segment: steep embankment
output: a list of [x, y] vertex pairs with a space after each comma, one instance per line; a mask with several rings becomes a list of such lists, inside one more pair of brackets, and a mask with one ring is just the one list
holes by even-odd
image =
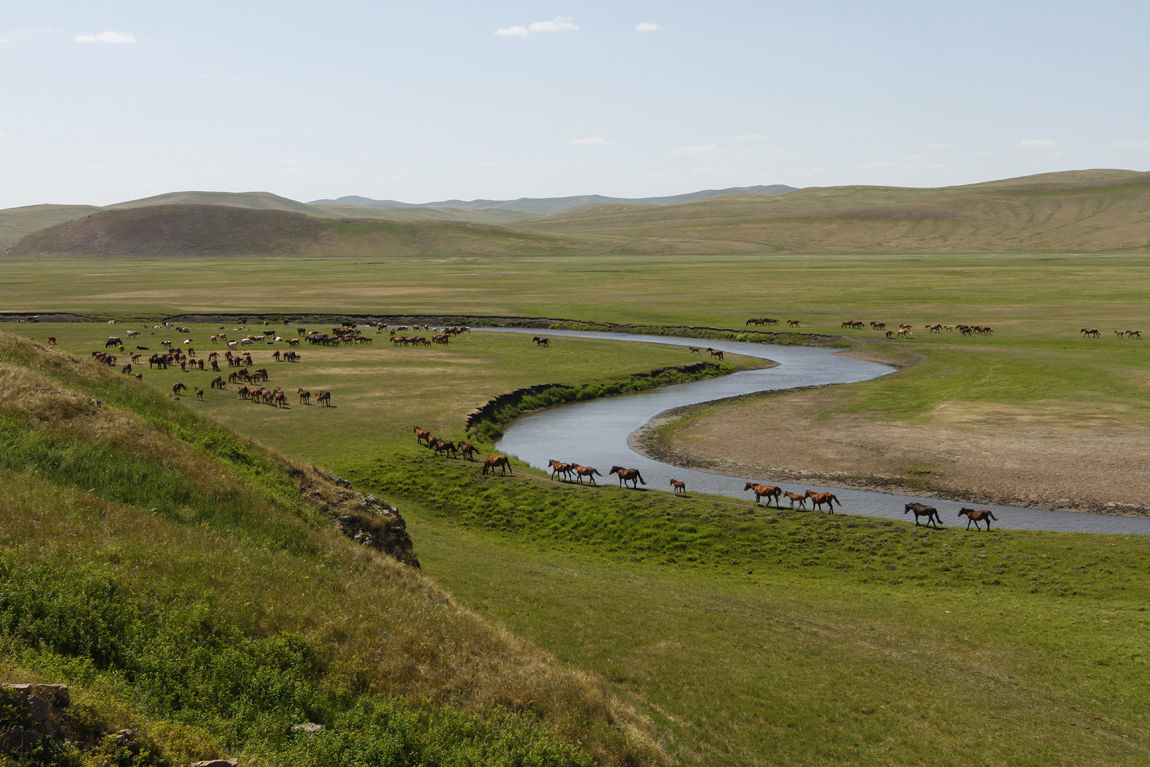
[[501, 228], [453, 222], [396, 222], [361, 219], [326, 219], [283, 210], [265, 210], [215, 205], [159, 205], [101, 212], [32, 233], [4, 252], [10, 258], [55, 257], [182, 258], [243, 256], [414, 255], [429, 253], [554, 253], [571, 251], [572, 245], [559, 237], [523, 233]]
[[[132, 764], [184, 763], [217, 755], [237, 755], [249, 763], [317, 765], [428, 763], [614, 764], [662, 762], [635, 715], [594, 680], [559, 667], [550, 657], [461, 608], [417, 571], [399, 513], [322, 473], [272, 454], [109, 367], [2, 334], [0, 349], [0, 680], [68, 683], [73, 706], [57, 724], [64, 733], [83, 732], [84, 742], [72, 746], [29, 729], [32, 710], [0, 692], [0, 761], [37, 747], [62, 759], [70, 749], [147, 753]], [[323, 726], [310, 734], [292, 727], [307, 723]], [[131, 723], [132, 736], [111, 733]]]

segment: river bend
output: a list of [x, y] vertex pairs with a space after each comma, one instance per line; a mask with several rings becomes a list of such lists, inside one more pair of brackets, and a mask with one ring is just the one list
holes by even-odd
[[[619, 333], [547, 330], [549, 337], [609, 338], [621, 341], [704, 347], [775, 361], [775, 367], [737, 372], [723, 377], [663, 387], [649, 392], [558, 406], [514, 421], [497, 444], [497, 449], [544, 471], [550, 458], [595, 466], [605, 473], [613, 465], [638, 468], [652, 491], [668, 492], [671, 477], [685, 481], [689, 492], [716, 494], [753, 501], [753, 494], [742, 491], [746, 481], [775, 483], [790, 491], [832, 490], [843, 503], [842, 513], [906, 520], [902, 506], [917, 500], [938, 508], [946, 526], [959, 525], [958, 508], [976, 504], [807, 484], [780, 483], [768, 477], [734, 477], [673, 466], [636, 453], [628, 444], [630, 435], [663, 412], [673, 408], [759, 392], [866, 380], [893, 372], [889, 366], [859, 360], [822, 348]], [[1150, 519], [1031, 508], [978, 504], [979, 508], [990, 508], [998, 518], [995, 527], [1066, 532], [1150, 535]], [[539, 329], [503, 329], [482, 331], [540, 335]], [[615, 483], [614, 476], [599, 481]]]

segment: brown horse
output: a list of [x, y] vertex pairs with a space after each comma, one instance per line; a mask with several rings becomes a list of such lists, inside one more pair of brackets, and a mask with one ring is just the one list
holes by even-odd
[[828, 507], [829, 513], [834, 513], [834, 504], [837, 502], [841, 508], [842, 505], [835, 494], [830, 492], [819, 492], [808, 489], [805, 494], [811, 501], [814, 507], [821, 510], [821, 506], [825, 503]]
[[619, 485], [623, 486], [625, 482], [629, 482], [634, 489], [637, 489], [638, 483], [646, 484], [641, 475], [638, 469], [614, 466], [610, 469], [609, 474], [617, 474]]
[[799, 327], [800, 325], [800, 321], [798, 320], [787, 320], [787, 323], [789, 327]]
[[670, 481], [670, 485], [673, 489], [673, 492], [677, 495], [686, 495], [686, 487], [685, 482], [671, 478]]
[[762, 497], [768, 497], [767, 505], [770, 506], [770, 499], [774, 498], [776, 507], [780, 507], [779, 499], [783, 488], [768, 484], [759, 484], [747, 482], [743, 491], [752, 490], [756, 498], [756, 505], [759, 505]]
[[186, 391], [188, 387], [181, 382], [175, 382], [172, 387], [173, 395], [179, 396], [181, 391]]
[[976, 510], [968, 508], [963, 508], [958, 512], [958, 516], [968, 516], [967, 530], [972, 522], [975, 524], [976, 530], [980, 528], [978, 523], [984, 521], [986, 524], [986, 530], [990, 531], [990, 520], [998, 521], [991, 511], [986, 509]]
[[559, 461], [555, 459], [550, 459], [548, 464], [552, 471], [551, 476], [553, 480], [559, 477], [563, 477], [569, 479], [571, 474], [574, 470], [573, 464]]
[[417, 439], [417, 443], [429, 445], [432, 435], [430, 431], [417, 426], [413, 426], [413, 431]]
[[331, 395], [329, 391], [322, 391], [317, 394], [316, 399], [318, 404], [322, 406], [329, 407], [331, 406]]
[[195, 395], [198, 400], [203, 400], [204, 396], [204, 390], [198, 387], [195, 387], [194, 390]]
[[904, 510], [904, 515], [912, 511], [915, 515], [915, 525], [919, 526], [919, 518], [925, 516], [927, 519], [926, 526], [942, 526], [941, 518], [937, 509], [918, 502], [913, 502], [905, 505]]
[[718, 359], [720, 360], [724, 359], [724, 353], [720, 350], [709, 348], [707, 350], [712, 358]]
[[783, 495], [790, 501], [790, 508], [793, 508], [797, 502], [801, 508], [806, 509], [805, 505], [807, 497], [807, 494], [796, 493], [788, 491], [784, 491]]
[[587, 477], [592, 485], [596, 484], [594, 476], [604, 476], [593, 467], [576, 464], [572, 464], [572, 467], [576, 475], [577, 480], [581, 485], [583, 477]]
[[476, 449], [474, 445], [468, 442], [460, 442], [457, 446], [458, 450], [468, 461], [475, 461], [475, 453]]
[[457, 457], [457, 448], [453, 441], [440, 439], [436, 439], [431, 446], [432, 449], [436, 455], [449, 454], [453, 457]]
[[501, 475], [511, 473], [510, 463], [506, 455], [490, 455], [484, 462], [482, 469], [482, 475], [486, 475], [489, 470], [494, 474], [495, 468], [498, 467]]

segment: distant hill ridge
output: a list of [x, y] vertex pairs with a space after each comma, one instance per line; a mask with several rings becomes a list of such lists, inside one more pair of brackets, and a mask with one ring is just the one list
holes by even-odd
[[[8, 258], [73, 257], [167, 258], [257, 256], [342, 256], [624, 254], [935, 253], [1150, 252], [1150, 173], [1104, 169], [1053, 173], [967, 185], [929, 189], [872, 186], [812, 187], [780, 194], [744, 193], [711, 196], [709, 191], [679, 197], [702, 197], [674, 204], [631, 201], [595, 196], [560, 199], [603, 202], [566, 207], [548, 214], [502, 209], [477, 210], [415, 206], [380, 208], [344, 204], [331, 208], [292, 201], [266, 193], [175, 193], [99, 209], [41, 206], [0, 212], [0, 231], [25, 232], [31, 227], [21, 216], [35, 216], [46, 226], [26, 234], [0, 254]], [[73, 218], [49, 226], [64, 215]]]
[[612, 203], [661, 206], [674, 205], [733, 194], [749, 194], [772, 196], [796, 191], [796, 187], [777, 184], [726, 188], [717, 190], [704, 190], [678, 195], [641, 198], [623, 198], [598, 195], [588, 195], [542, 198], [520, 198], [513, 200], [498, 200], [480, 199], [465, 201], [456, 199], [425, 203], [408, 203], [391, 200], [376, 200], [359, 196], [347, 196], [336, 199], [314, 200], [310, 204], [315, 206], [336, 205], [348, 205], [373, 208], [412, 207], [450, 208], [466, 210], [509, 210], [535, 214], [546, 214], [595, 205]]

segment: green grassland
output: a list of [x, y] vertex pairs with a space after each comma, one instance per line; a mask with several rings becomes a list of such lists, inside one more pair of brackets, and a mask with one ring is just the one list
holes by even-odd
[[[906, 523], [754, 509], [749, 501], [565, 485], [516, 465], [512, 477], [481, 477], [476, 464], [434, 456], [414, 443], [413, 424], [459, 439], [467, 413], [494, 394], [536, 383], [584, 384], [693, 360], [684, 350], [563, 339], [539, 350], [525, 337], [471, 333], [444, 348], [396, 349], [385, 343], [335, 349], [301, 348], [302, 363], [274, 365], [268, 347], [251, 349], [276, 386], [332, 390], [334, 407], [272, 408], [238, 401], [232, 391], [172, 402], [165, 397], [175, 379], [204, 388], [211, 374], [144, 371], [140, 396], [171, 412], [204, 415], [303, 463], [320, 465], [402, 508], [426, 575], [463, 607], [543, 649], [649, 719], [652, 737], [677, 764], [1142, 764], [1150, 747], [1150, 724], [1140, 703], [1149, 682], [1146, 579], [1150, 542], [1140, 538], [1009, 532], [923, 531]], [[1145, 423], [1148, 354], [1138, 341], [1081, 338], [1079, 327], [1147, 327], [1150, 263], [1136, 255], [717, 256], [306, 259], [176, 262], [9, 262], [0, 298], [13, 312], [76, 311], [102, 320], [88, 324], [9, 324], [6, 329], [83, 355], [150, 318], [178, 312], [312, 312], [545, 317], [567, 320], [726, 328], [745, 334], [747, 317], [799, 318], [804, 329], [908, 368], [896, 375], [850, 387], [842, 406], [913, 420], [940, 402], [974, 398], [1024, 410], [1038, 399], [1106, 409]], [[329, 601], [329, 629], [355, 658], [378, 651], [368, 638], [387, 586], [360, 587], [335, 561], [360, 554], [340, 538], [332, 555], [295, 552], [276, 530], [289, 523], [272, 514], [242, 537], [251, 544], [221, 543], [245, 517], [201, 525], [198, 511], [169, 521], [185, 547], [198, 532], [261, 567], [218, 631], [247, 631], [242, 603], [285, 624], [299, 579], [328, 586], [303, 598]], [[222, 733], [273, 732], [305, 703], [349, 731], [381, 719], [336, 706], [302, 653], [299, 692], [283, 706], [255, 702]], [[104, 572], [144, 581], [184, 558], [177, 544], [147, 561], [142, 543], [120, 543], [98, 528], [82, 540]], [[31, 568], [42, 527], [18, 534], [26, 511], [61, 491], [12, 465], [5, 535], [21, 542], [13, 567]], [[988, 324], [994, 336], [925, 333], [898, 343], [838, 327], [844, 319]], [[5, 667], [77, 679], [80, 653], [62, 647], [43, 657], [6, 651]], [[513, 741], [568, 749], [570, 727], [545, 716], [515, 720]], [[593, 753], [658, 758], [602, 727]], [[200, 355], [213, 348], [205, 338], [228, 323], [187, 320]], [[76, 486], [84, 501], [67, 529], [78, 535], [92, 520], [90, 488]], [[283, 754], [293, 744], [270, 736], [248, 748]], [[197, 718], [186, 725], [204, 743], [216, 729]], [[108, 684], [98, 669], [88, 678], [95, 696]], [[182, 334], [148, 330], [141, 345]], [[411, 700], [403, 695], [370, 704], [400, 708]], [[313, 640], [307, 647], [327, 658], [331, 645]], [[178, 719], [166, 710], [147, 709], [161, 723]], [[170, 622], [190, 621], [183, 608], [171, 607]], [[167, 723], [153, 737], [174, 743]], [[269, 574], [291, 572], [290, 587]]]

